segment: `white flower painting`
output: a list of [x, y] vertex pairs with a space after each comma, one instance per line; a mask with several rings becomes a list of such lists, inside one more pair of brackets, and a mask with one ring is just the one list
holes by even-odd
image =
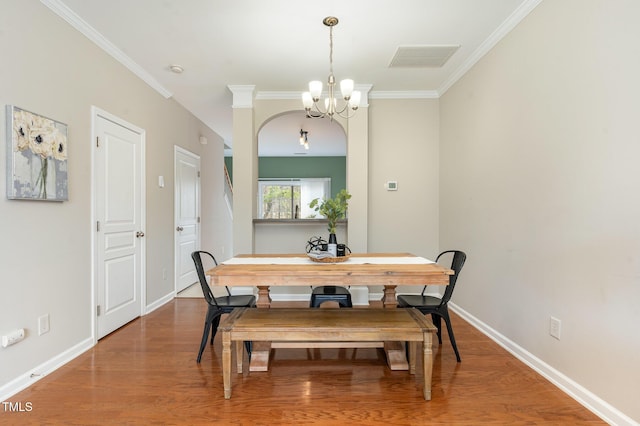
[[21, 199], [63, 201], [68, 199], [67, 160], [67, 125], [30, 112], [14, 106], [7, 106], [8, 162], [7, 195], [9, 199]]

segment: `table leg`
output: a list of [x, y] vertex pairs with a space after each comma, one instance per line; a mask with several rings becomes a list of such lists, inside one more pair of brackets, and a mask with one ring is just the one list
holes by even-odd
[[269, 294], [269, 286], [257, 286], [258, 288], [258, 294], [257, 307], [260, 308], [270, 308], [270, 302], [271, 300]]
[[269, 359], [270, 352], [271, 348], [271, 341], [254, 341], [252, 345], [252, 350], [250, 363], [249, 367], [249, 371], [268, 371]]
[[391, 370], [409, 370], [409, 365], [407, 359], [403, 342], [390, 341], [388, 342], [384, 342], [384, 349], [386, 354], [388, 365]]
[[424, 332], [423, 351], [423, 366], [424, 386], [423, 391], [425, 400], [431, 400], [431, 388], [432, 376], [433, 364], [432, 341], [432, 332]]
[[[403, 342], [385, 342], [385, 350], [389, 366], [391, 370], [407, 370], [409, 367], [406, 356], [405, 349]], [[393, 309], [397, 308], [397, 303], [395, 291], [396, 285], [384, 285], [384, 294], [382, 300], [384, 308]]]
[[397, 302], [396, 295], [395, 291], [396, 285], [384, 285], [384, 293], [382, 299], [384, 309], [385, 308], [397, 308]]
[[[253, 345], [249, 367], [249, 371], [268, 371], [269, 358], [271, 347], [270, 342], [254, 342]], [[271, 301], [269, 293], [269, 286], [258, 286], [258, 295], [257, 308], [270, 308], [270, 303]]]
[[222, 337], [223, 352], [222, 357], [223, 377], [224, 395], [225, 399], [229, 399], [231, 396], [231, 337], [230, 332], [224, 330]]

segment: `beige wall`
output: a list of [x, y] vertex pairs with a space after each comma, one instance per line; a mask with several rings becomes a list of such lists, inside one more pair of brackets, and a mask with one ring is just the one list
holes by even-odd
[[[164, 98], [36, 0], [18, 1], [0, 0], [0, 51], [5, 59], [0, 71], [0, 102], [2, 106], [0, 163], [3, 167], [0, 176], [0, 242], [0, 334], [19, 328], [26, 328], [27, 337], [24, 341], [0, 351], [0, 389], [11, 381], [32, 371], [37, 367], [92, 339], [91, 318], [94, 311], [91, 298], [91, 238], [93, 227], [91, 221], [91, 107], [96, 106], [137, 126], [146, 130], [146, 183], [147, 305], [152, 305], [173, 293], [173, 151], [176, 144], [203, 157], [203, 167], [209, 167], [203, 177], [203, 221], [207, 221], [219, 209], [208, 195], [210, 186], [222, 196], [222, 140], [173, 100]], [[6, 158], [4, 104], [12, 104], [67, 123], [69, 131], [68, 161], [69, 181], [69, 201], [61, 203], [26, 201], [8, 201], [4, 195], [6, 185], [5, 172]], [[37, 317], [50, 314], [51, 331], [43, 336], [37, 336]], [[203, 243], [214, 240], [219, 229], [203, 224]], [[165, 176], [166, 188], [158, 188], [158, 175]], [[210, 143], [203, 147], [197, 140], [202, 133]], [[162, 278], [161, 268], [167, 269], [167, 279]]]
[[[440, 246], [464, 248], [469, 257], [453, 302], [526, 350], [626, 414], [639, 421], [638, 388], [640, 377], [636, 354], [640, 353], [640, 281], [640, 179], [638, 163], [640, 156], [640, 93], [638, 52], [640, 3], [632, 1], [545, 1], [441, 98], [441, 169]], [[550, 315], [562, 320], [561, 341], [548, 335]]]
[[[437, 99], [415, 99], [387, 100], [378, 99], [371, 102], [370, 113], [368, 194], [369, 200], [368, 251], [381, 253], [390, 252], [407, 252], [433, 259], [437, 256], [439, 248], [438, 216], [439, 210], [438, 184], [439, 164], [439, 116]], [[398, 293], [409, 293], [422, 290], [414, 287], [398, 287]], [[398, 191], [387, 191], [385, 184], [389, 181], [397, 181]], [[369, 290], [374, 294], [380, 294], [383, 287], [373, 287]]]
[[[439, 146], [438, 99], [404, 99], [399, 100], [373, 100], [370, 108], [369, 165], [368, 189], [369, 193], [369, 238], [368, 251], [373, 252], [408, 252], [434, 259], [439, 248], [438, 219]], [[398, 191], [387, 191], [385, 184], [389, 181], [398, 181]]]

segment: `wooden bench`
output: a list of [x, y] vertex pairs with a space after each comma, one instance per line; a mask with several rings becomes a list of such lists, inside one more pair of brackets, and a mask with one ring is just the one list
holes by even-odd
[[388, 341], [409, 342], [409, 372], [414, 375], [418, 343], [422, 341], [423, 371], [424, 381], [423, 392], [425, 400], [431, 400], [432, 352], [432, 336], [436, 329], [429, 319], [414, 309], [276, 309], [239, 308], [235, 310], [220, 324], [219, 329], [222, 333], [223, 355], [223, 373], [224, 395], [227, 400], [231, 397], [231, 372], [232, 358], [231, 343], [234, 342], [236, 350], [237, 372], [242, 374], [244, 349], [243, 341], [264, 342], [288, 342], [287, 347], [334, 347], [338, 346], [365, 347]]

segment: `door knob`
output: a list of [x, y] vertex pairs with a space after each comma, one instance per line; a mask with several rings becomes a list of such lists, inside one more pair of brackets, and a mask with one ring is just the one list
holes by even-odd
[[136, 238], [139, 238], [144, 237], [145, 234], [143, 233], [145, 232], [139, 231], [137, 232], [136, 233]]
[[179, 226], [175, 229], [178, 231], [183, 231], [184, 228], [180, 226]]

